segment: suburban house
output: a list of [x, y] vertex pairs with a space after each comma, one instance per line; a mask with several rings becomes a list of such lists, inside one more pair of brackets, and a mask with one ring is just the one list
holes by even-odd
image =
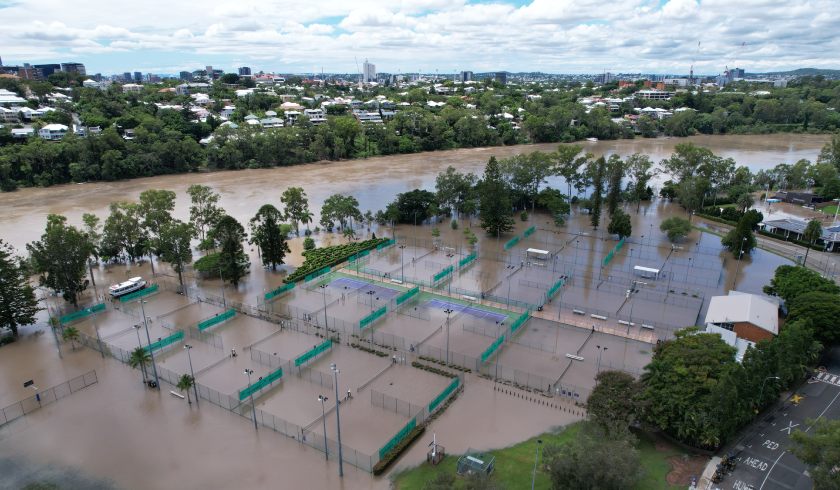
[[771, 298], [753, 294], [730, 291], [728, 296], [715, 296], [711, 298], [705, 320], [706, 332], [719, 334], [729, 344], [738, 349], [737, 358], [741, 360], [748, 347], [760, 341], [771, 339], [779, 333], [779, 304]]
[[783, 202], [807, 206], [826, 201], [825, 199], [810, 192], [782, 191], [778, 191], [773, 198], [781, 200]]
[[138, 93], [142, 92], [143, 88], [143, 86], [139, 84], [135, 84], [130, 83], [122, 85], [122, 91], [125, 93]]
[[[775, 234], [780, 236], [780, 238], [787, 239], [803, 240], [804, 231], [807, 225], [807, 221], [795, 218], [784, 218], [775, 220], [766, 220], [759, 224], [759, 228], [769, 233]], [[823, 228], [821, 237], [814, 244], [823, 246], [826, 251], [831, 252], [840, 251], [840, 225], [835, 225]]]
[[318, 125], [326, 122], [326, 118], [323, 109], [305, 109], [304, 114], [310, 121], [314, 125]]
[[69, 130], [68, 126], [61, 124], [48, 124], [41, 128], [38, 133], [40, 138], [53, 141], [56, 140], [61, 140]]

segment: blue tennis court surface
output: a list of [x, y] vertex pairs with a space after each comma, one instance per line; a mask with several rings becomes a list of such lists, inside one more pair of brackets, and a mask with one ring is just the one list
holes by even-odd
[[369, 283], [361, 280], [345, 277], [341, 277], [330, 282], [327, 286], [346, 289], [355, 291], [364, 289], [366, 291], [374, 290], [380, 297], [382, 297], [389, 299], [398, 295], [401, 291]]
[[423, 306], [441, 309], [450, 309], [454, 311], [461, 312], [471, 316], [492, 321], [499, 323], [503, 322], [507, 317], [506, 315], [489, 311], [482, 309], [457, 303], [448, 302], [443, 300], [434, 299], [426, 302]]

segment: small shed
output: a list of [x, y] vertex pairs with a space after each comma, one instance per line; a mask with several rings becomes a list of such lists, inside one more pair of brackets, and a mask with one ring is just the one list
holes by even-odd
[[483, 476], [489, 476], [493, 471], [495, 464], [495, 457], [489, 454], [483, 453], [469, 448], [466, 454], [460, 457], [457, 463], [457, 473], [462, 476], [467, 476], [475, 474]]

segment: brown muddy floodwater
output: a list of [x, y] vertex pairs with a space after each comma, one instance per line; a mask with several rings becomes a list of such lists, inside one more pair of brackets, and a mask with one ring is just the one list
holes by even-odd
[[[157, 393], [142, 386], [139, 372], [88, 348], [63, 345], [61, 359], [43, 313], [37, 325], [25, 328], [21, 341], [0, 348], [0, 406], [32, 395], [22, 382], [32, 379], [43, 389], [95, 368], [100, 382], [0, 428], [0, 487], [17, 488], [35, 481], [53, 481], [67, 488], [324, 488], [371, 489], [388, 488], [388, 482], [345, 464], [345, 479], [339, 480], [333, 456], [326, 463], [322, 453], [263, 427], [257, 433], [248, 420], [202, 400], [199, 408], [169, 394], [170, 384]], [[491, 293], [508, 299], [531, 300], [526, 283], [553, 281], [561, 271], [575, 279], [541, 314], [566, 322], [575, 308], [629, 315], [636, 321], [694, 323], [704, 312], [710, 297], [732, 288], [757, 293], [786, 259], [761, 250], [739, 263], [721, 249], [719, 237], [695, 230], [673, 251], [657, 224], [668, 215], [686, 215], [679, 206], [656, 199], [637, 210], [627, 207], [633, 222], [633, 236], [599, 279], [599, 265], [616, 240], [601, 229], [592, 231], [588, 216], [574, 212], [566, 226], [558, 229], [544, 216], [534, 215], [525, 223], [517, 217], [515, 234], [535, 225], [538, 231], [509, 252], [502, 248], [508, 238], [488, 239], [473, 226], [479, 238], [479, 259], [467, 274], [459, 274], [457, 287], [483, 289], [498, 283]], [[382, 209], [397, 193], [417, 188], [433, 189], [436, 175], [450, 165], [480, 174], [490, 155], [502, 157], [535, 150], [551, 151], [554, 144], [447, 151], [271, 169], [165, 176], [121, 182], [70, 185], [0, 194], [0, 237], [23, 252], [25, 244], [40, 237], [48, 213], [61, 213], [79, 225], [82, 213], [93, 212], [104, 218], [111, 201], [136, 199], [145, 188], [171, 189], [178, 194], [176, 216], [188, 218], [187, 186], [196, 183], [208, 184], [222, 194], [221, 207], [245, 224], [263, 203], [279, 204], [280, 193], [291, 185], [305, 188], [315, 215], [326, 196], [339, 192], [357, 197], [363, 211]], [[433, 432], [449, 453], [506, 446], [578, 419], [582, 413], [571, 405], [555, 405], [469, 374], [464, 391], [399, 461], [394, 469], [421, 464]], [[755, 170], [805, 158], [813, 160], [828, 137], [803, 135], [705, 137], [584, 143], [587, 151], [626, 155], [641, 151], [657, 161], [669, 156], [677, 142], [693, 141]], [[152, 299], [146, 307], [156, 337], [165, 334], [165, 325], [183, 328], [222, 310], [208, 304], [189, 304], [168, 291]], [[96, 328], [109, 344], [128, 350], [142, 342], [131, 327], [143, 316], [133, 306], [103, 313], [97, 321], [77, 324], [84, 335], [94, 335]], [[523, 370], [541, 363], [554, 370], [568, 348], [535, 322], [522, 338], [555, 345], [540, 357], [520, 346], [506, 350], [499, 363]], [[226, 298], [254, 305], [264, 291], [280, 285], [286, 270], [276, 272], [260, 269], [256, 252], [250, 249], [251, 272], [237, 288], [224, 287]], [[319, 416], [315, 388], [306, 385], [299, 400], [291, 386], [286, 394], [272, 395], [259, 408], [292, 419], [298, 409], [304, 422]], [[214, 331], [227, 348], [247, 345], [272, 333], [274, 325], [243, 316]], [[646, 293], [621, 304], [633, 265], [666, 267], [675, 284], [651, 284]], [[650, 351], [616, 336], [601, 335], [615, 345], [603, 362], [639, 372]], [[503, 278], [528, 246], [557, 252], [555, 263], [543, 271], [528, 270], [512, 285]], [[427, 388], [418, 404], [440, 388], [436, 383], [412, 384], [411, 368], [406, 376], [394, 370], [370, 386], [406, 397]], [[150, 276], [149, 263], [100, 267], [95, 272], [100, 294], [103, 286], [133, 275]], [[397, 227], [396, 234], [410, 251], [431, 248], [433, 224]], [[356, 362], [357, 350], [344, 357], [340, 349], [322, 362], [340, 359], [348, 383], [355, 377], [368, 378], [375, 363]], [[404, 257], [394, 248], [376, 260], [392, 274], [433, 274], [439, 268], [403, 267]], [[196, 376], [209, 384], [220, 368], [243, 383], [241, 367], [259, 367], [243, 355]], [[440, 222], [440, 240], [463, 256], [467, 247], [461, 230], [471, 224], [463, 219], [457, 231]], [[296, 352], [309, 343], [288, 332], [266, 341], [271, 350]], [[186, 281], [206, 297], [223, 293], [219, 280], [200, 280], [187, 270]], [[590, 351], [586, 365], [569, 371], [570, 384], [590, 384], [595, 369]], [[193, 351], [196, 371], [212, 364], [221, 353], [206, 345]], [[160, 367], [183, 372], [187, 366], [181, 348], [157, 362]], [[367, 419], [361, 416], [357, 425], [347, 427], [347, 437], [364, 444]], [[290, 266], [300, 265], [301, 239], [291, 239]], [[157, 263], [158, 281], [174, 284], [173, 273], [166, 264]], [[359, 236], [391, 234], [376, 227], [360, 231]], [[322, 233], [315, 237], [322, 244], [344, 240]], [[458, 260], [436, 254], [425, 257], [424, 262]], [[654, 305], [666, 289], [677, 291]], [[700, 298], [680, 295], [680, 291], [696, 292]], [[347, 424], [355, 419], [349, 406]], [[569, 339], [582, 333], [570, 330]]]

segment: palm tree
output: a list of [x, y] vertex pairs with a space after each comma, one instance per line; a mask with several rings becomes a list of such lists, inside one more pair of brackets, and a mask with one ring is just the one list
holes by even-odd
[[141, 370], [144, 384], [146, 383], [146, 365], [151, 361], [151, 357], [149, 351], [142, 347], [137, 347], [132, 351], [128, 361], [129, 367], [136, 368], [139, 366]]
[[187, 374], [185, 374], [180, 377], [176, 387], [183, 392], [186, 392], [188, 404], [191, 404], [190, 394], [190, 390], [194, 384], [194, 380], [192, 376]]
[[75, 327], [66, 327], [62, 333], [62, 337], [64, 341], [70, 341], [72, 345], [72, 349], [75, 350], [76, 348], [76, 341], [78, 341], [80, 337], [80, 331]]
[[806, 253], [803, 262], [803, 266], [805, 266], [810, 248], [815, 242], [815, 241], [821, 237], [823, 231], [821, 225], [819, 221], [815, 219], [809, 221], [803, 233], [803, 238], [809, 245], [806, 249]]

